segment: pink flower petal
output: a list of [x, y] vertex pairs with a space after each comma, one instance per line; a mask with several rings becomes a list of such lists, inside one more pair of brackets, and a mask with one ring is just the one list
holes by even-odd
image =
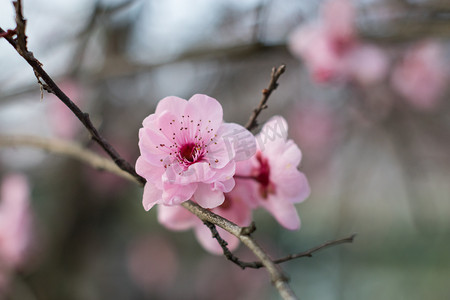
[[188, 200], [192, 197], [197, 188], [197, 183], [191, 183], [186, 185], [172, 184], [168, 182], [164, 182], [163, 185], [164, 189], [162, 195], [163, 203], [167, 205], [176, 205]]
[[219, 190], [214, 190], [213, 188], [213, 184], [209, 184], [199, 183], [194, 195], [194, 199], [198, 204], [204, 208], [208, 208], [208, 209], [216, 207], [222, 204], [223, 203], [225, 198], [223, 192]]
[[170, 112], [175, 115], [181, 115], [183, 114], [185, 110], [187, 105], [187, 101], [184, 99], [174, 96], [168, 96], [170, 97], [166, 97], [159, 101], [155, 111], [155, 115], [158, 115], [163, 113], [166, 111]]
[[198, 223], [200, 223], [199, 219], [185, 208], [179, 205], [171, 206], [162, 205], [158, 205], [158, 221], [163, 225], [169, 229], [174, 230], [186, 230], [193, 227]]
[[158, 189], [155, 185], [148, 181], [147, 182], [144, 187], [143, 200], [143, 205], [146, 211], [150, 210], [155, 204], [161, 203], [162, 199], [162, 190]]
[[285, 199], [281, 199], [274, 196], [270, 196], [268, 200], [261, 203], [263, 207], [265, 207], [275, 218], [282, 226], [290, 230], [295, 230], [300, 228], [300, 219], [296, 210], [295, 206], [289, 201], [285, 201]]
[[170, 152], [165, 145], [170, 143], [165, 136], [154, 131], [150, 129], [145, 128], [141, 128], [139, 131], [140, 138], [139, 142], [139, 146], [141, 150], [141, 154], [146, 160], [148, 162], [156, 166], [163, 166], [165, 161], [169, 155]]
[[186, 113], [190, 113], [198, 115], [202, 122], [202, 126], [205, 130], [207, 128], [217, 130], [221, 126], [223, 118], [223, 110], [221, 104], [217, 100], [206, 95], [201, 94], [197, 94], [192, 96], [189, 100], [189, 104]]

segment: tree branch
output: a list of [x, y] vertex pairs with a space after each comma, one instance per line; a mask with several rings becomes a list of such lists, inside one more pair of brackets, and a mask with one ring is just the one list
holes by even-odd
[[298, 299], [288, 284], [288, 279], [283, 272], [272, 260], [269, 256], [256, 242], [251, 236], [242, 234], [243, 231], [241, 227], [226, 219], [209, 211], [204, 209], [197, 204], [189, 200], [180, 204], [194, 214], [204, 222], [209, 222], [217, 225], [235, 236], [253, 252], [267, 270], [270, 276], [272, 283], [277, 289], [283, 299]]
[[[117, 174], [143, 184], [147, 181], [137, 174], [134, 168], [120, 156], [117, 152], [99, 133], [92, 123], [88, 114], [81, 111], [61, 90], [47, 73], [43, 70], [42, 65], [27, 48], [25, 30], [26, 22], [22, 14], [21, 0], [13, 2], [16, 9], [16, 20], [17, 26], [14, 33], [10, 31], [6, 32], [0, 27], [0, 36], [6, 39], [27, 62], [33, 68], [41, 88], [56, 95], [78, 118], [91, 134], [93, 140], [97, 142], [108, 154], [122, 171], [118, 172], [112, 167], [110, 161], [101, 159], [93, 153], [88, 154], [87, 150], [70, 143], [58, 142], [47, 140], [45, 141], [28, 137], [19, 139], [5, 137], [4, 142], [8, 144], [25, 145], [42, 148], [50, 151], [68, 155]], [[203, 208], [190, 200], [180, 204], [187, 209], [205, 223], [217, 225], [235, 236], [254, 253], [261, 262], [255, 262], [266, 268], [274, 285], [283, 299], [298, 299], [288, 284], [288, 280], [281, 269], [257, 243], [250, 235], [255, 227], [242, 228], [230, 221]], [[278, 86], [277, 80], [285, 70], [285, 64], [272, 69], [271, 80], [268, 87], [263, 90], [263, 96], [259, 105], [253, 112], [246, 127], [250, 130], [258, 126], [256, 119], [261, 111], [267, 107], [266, 103], [270, 95]], [[123, 176], [123, 172], [130, 174], [130, 176]], [[304, 255], [309, 256], [318, 248], [313, 251]], [[321, 246], [320, 250], [327, 246]], [[226, 246], [223, 240], [222, 244]]]
[[284, 64], [276, 68], [272, 68], [271, 77], [268, 87], [262, 90], [263, 95], [261, 100], [258, 106], [254, 109], [252, 114], [249, 119], [245, 127], [250, 131], [258, 126], [257, 119], [262, 110], [267, 108], [267, 102], [271, 94], [278, 86], [278, 80], [281, 75], [285, 72], [286, 67]]
[[52, 153], [65, 155], [88, 164], [97, 169], [107, 171], [134, 182], [136, 182], [135, 178], [130, 174], [120, 169], [112, 160], [102, 157], [91, 151], [86, 149], [75, 143], [57, 139], [26, 135], [0, 135], [0, 147], [11, 147], [24, 146], [42, 149]]
[[[228, 243], [221, 237], [216, 228], [214, 224], [207, 221], [203, 223], [210, 229], [213, 238], [217, 240], [223, 251], [225, 257], [243, 269], [250, 268], [258, 269], [264, 267], [265, 267], [262, 263], [258, 261], [252, 262], [246, 262], [242, 261], [236, 256], [228, 249]], [[306, 251], [294, 254], [289, 255], [285, 257], [273, 260], [274, 264], [279, 264], [285, 262], [295, 259], [305, 257], [312, 257], [312, 254], [320, 250], [341, 244], [346, 243], [353, 243], [356, 233], [349, 236], [341, 239], [328, 241], [318, 246], [312, 248]]]
[[[25, 26], [26, 22], [22, 15], [21, 8], [22, 10], [21, 0], [13, 2], [16, 10], [16, 24], [17, 22], [16, 32], [17, 38], [15, 39], [7, 35], [3, 36], [28, 63], [32, 67], [41, 86], [41, 88], [57, 96], [76, 116], [87, 129], [91, 135], [93, 140], [98, 143], [113, 160], [117, 165], [118, 167], [134, 176], [141, 184], [145, 184], [145, 179], [138, 175], [132, 166], [120, 156], [117, 152], [99, 133], [90, 120], [89, 114], [82, 112], [76, 104], [62, 91], [45, 71], [42, 67], [42, 65], [34, 56], [32, 52], [28, 51], [26, 43]], [[0, 26], [0, 34], [4, 34], [5, 32]], [[41, 78], [45, 82], [41, 83]]]

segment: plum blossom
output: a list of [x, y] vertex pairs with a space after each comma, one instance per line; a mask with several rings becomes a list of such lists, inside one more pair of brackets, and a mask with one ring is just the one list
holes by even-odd
[[[204, 225], [201, 220], [184, 208], [180, 206], [172, 206], [158, 205], [158, 219], [160, 223], [169, 229], [174, 230], [181, 230], [194, 229], [196, 237], [200, 244], [208, 251], [214, 254], [221, 254], [222, 250], [217, 241], [213, 239], [209, 228]], [[250, 225], [252, 217], [252, 211], [244, 198], [250, 196], [248, 182], [242, 181], [234, 187], [232, 191], [225, 194], [225, 199], [221, 206], [211, 209], [212, 212], [221, 216], [233, 222], [239, 226], [246, 226]], [[217, 228], [220, 235], [228, 244], [230, 251], [236, 249], [239, 244], [239, 240], [234, 236], [221, 228]]]
[[206, 95], [197, 94], [191, 97], [189, 101], [173, 96], [164, 98], [158, 103], [155, 113], [147, 117], [143, 122], [143, 127], [139, 132], [139, 146], [141, 154], [136, 163], [136, 171], [147, 180], [144, 190], [143, 201], [144, 208], [148, 210], [156, 204], [175, 205], [191, 199], [195, 201], [204, 208], [213, 208], [222, 204], [225, 199], [224, 193], [231, 191], [235, 183], [233, 177], [235, 170], [236, 160], [246, 159], [252, 156], [256, 150], [256, 143], [252, 134], [241, 126], [233, 123], [224, 123], [222, 107], [218, 101]]
[[286, 228], [292, 230], [300, 228], [300, 220], [294, 204], [304, 201], [310, 195], [310, 189], [309, 184], [304, 174], [300, 172], [297, 168], [300, 163], [302, 155], [300, 150], [296, 144], [291, 140], [287, 140], [287, 132], [288, 128], [286, 120], [279, 116], [274, 116], [264, 125], [260, 133], [256, 136], [258, 149], [256, 153], [250, 160], [239, 162], [237, 166], [235, 178], [237, 186], [242, 181], [246, 181], [251, 187], [250, 197], [245, 197], [250, 207], [255, 208], [261, 206], [271, 213], [280, 224]]
[[305, 25], [300, 26], [293, 32], [289, 38], [289, 48], [294, 55], [304, 60], [306, 65], [310, 70], [313, 78], [318, 82], [326, 82], [338, 80], [355, 80], [361, 84], [367, 85], [379, 81], [385, 74], [387, 70], [387, 59], [384, 53], [377, 47], [358, 41], [354, 27], [355, 21], [355, 10], [350, 1], [346, 0], [330, 0], [323, 4], [321, 12], [321, 18]]
[[439, 43], [432, 41], [425, 41], [416, 45], [407, 51], [402, 60], [394, 69], [391, 79], [391, 83], [394, 89], [407, 101], [416, 108], [426, 110], [433, 109], [438, 103], [440, 97], [446, 89], [448, 77], [448, 69], [442, 47]]
[[0, 296], [4, 293], [7, 288], [11, 272], [23, 266], [29, 253], [31, 241], [32, 229], [32, 218], [29, 203], [29, 188], [27, 180], [24, 176], [16, 174], [10, 175], [3, 180], [0, 189]]

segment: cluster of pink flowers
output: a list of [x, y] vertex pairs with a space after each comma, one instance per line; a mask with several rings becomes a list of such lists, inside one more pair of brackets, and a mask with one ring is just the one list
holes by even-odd
[[352, 80], [364, 85], [375, 83], [384, 77], [387, 71], [388, 63], [387, 57], [380, 49], [375, 46], [359, 41], [355, 29], [355, 9], [349, 0], [331, 0], [324, 3], [321, 9], [320, 18], [310, 23], [302, 25], [291, 34], [289, 41], [289, 47], [292, 53], [302, 59], [310, 70], [313, 77], [317, 82], [342, 81], [350, 81]]
[[30, 248], [32, 222], [32, 218], [29, 203], [29, 188], [27, 179], [24, 176], [15, 174], [17, 175], [10, 175], [2, 180], [0, 194], [0, 297], [5, 293], [7, 288], [10, 274], [19, 268], [23, 266]]
[[[205, 95], [195, 95], [188, 101], [175, 97], [167, 97], [160, 101], [155, 112], [145, 119], [139, 133], [139, 146], [141, 154], [136, 163], [136, 171], [147, 180], [144, 190], [143, 201], [144, 208], [148, 210], [158, 203], [158, 221], [171, 230], [184, 230], [193, 228], [199, 241], [209, 252], [220, 253], [221, 249], [202, 222], [179, 204], [191, 199], [201, 206], [214, 212], [241, 226], [249, 226], [252, 216], [252, 210], [258, 207], [264, 207], [287, 229], [296, 229], [300, 227], [300, 221], [294, 204], [303, 201], [310, 193], [309, 186], [305, 176], [297, 168], [301, 160], [301, 152], [292, 140], [287, 140], [287, 122], [281, 117], [275, 117], [265, 124], [259, 134], [255, 138], [248, 130], [237, 124], [223, 122], [222, 108], [218, 101]], [[220, 235], [228, 242], [230, 250], [236, 248], [239, 240], [219, 228]]]

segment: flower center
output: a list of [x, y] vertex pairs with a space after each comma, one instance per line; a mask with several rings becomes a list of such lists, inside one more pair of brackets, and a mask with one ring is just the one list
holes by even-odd
[[259, 150], [256, 154], [256, 158], [259, 163], [259, 167], [253, 170], [252, 175], [248, 176], [239, 175], [235, 175], [235, 178], [242, 179], [248, 179], [255, 180], [259, 185], [259, 192], [262, 198], [265, 199], [267, 198], [269, 194], [275, 194], [276, 190], [275, 186], [270, 180], [270, 166], [267, 158], [263, 157], [262, 153]]
[[195, 158], [196, 160], [197, 152], [196, 145], [193, 143], [189, 143], [182, 146], [179, 151], [181, 158], [182, 158], [190, 162], [194, 162]]
[[269, 176], [270, 178], [270, 167], [268, 161], [268, 159], [263, 157], [260, 151], [258, 151], [256, 155], [256, 159], [257, 159], [260, 165], [259, 170], [258, 168], [258, 173], [255, 177], [256, 180], [266, 189], [269, 185], [270, 181]]

